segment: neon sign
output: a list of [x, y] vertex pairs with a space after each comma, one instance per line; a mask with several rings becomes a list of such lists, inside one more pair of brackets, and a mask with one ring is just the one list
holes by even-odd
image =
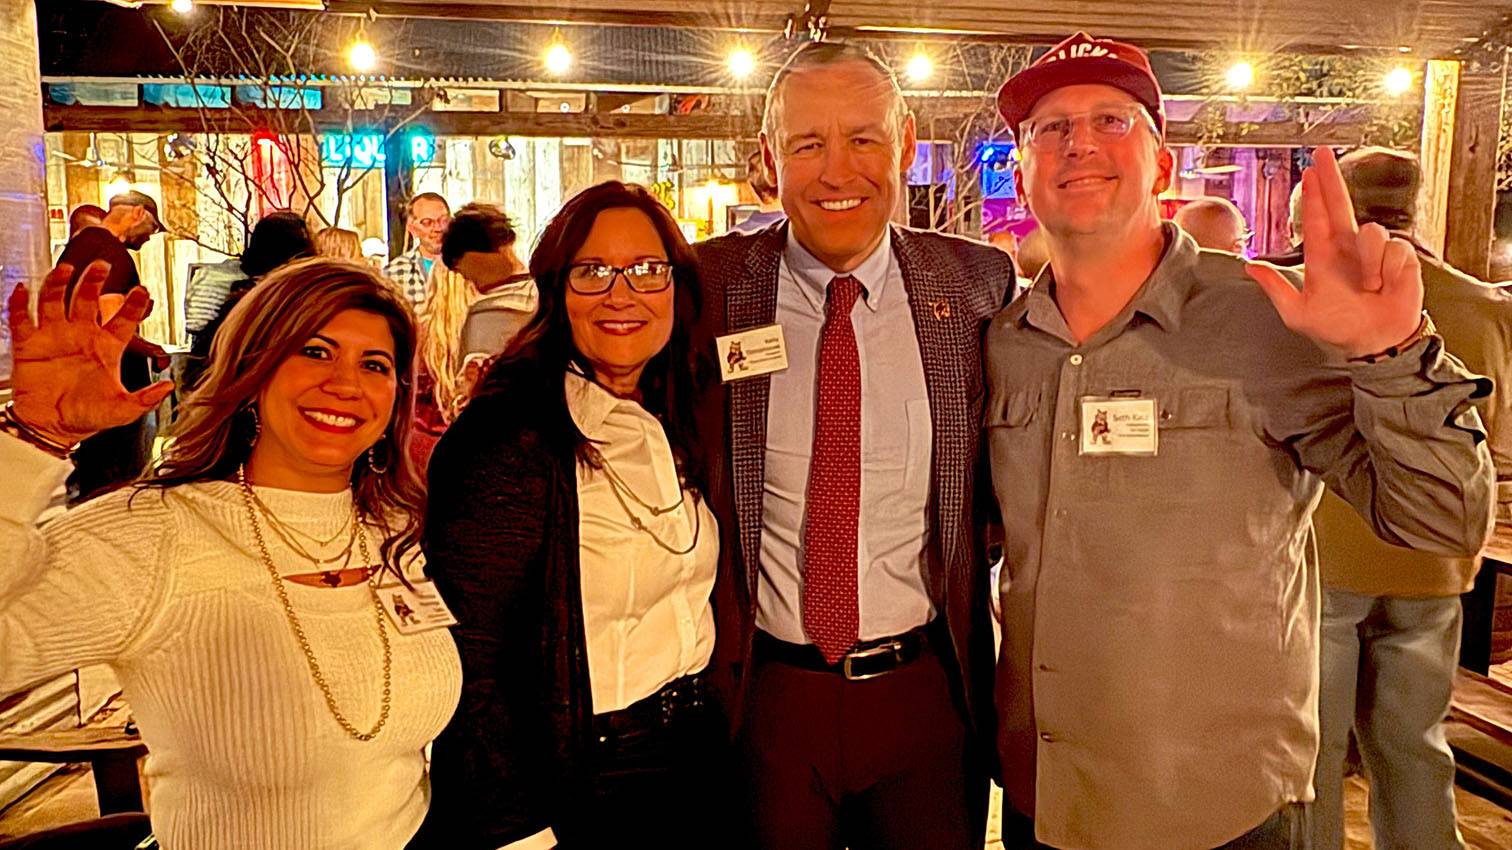
[[[327, 167], [337, 168], [348, 167], [354, 170], [362, 170], [385, 167], [386, 163], [385, 137], [379, 133], [349, 133], [345, 134], [325, 134], [320, 138], [321, 163]], [[437, 147], [436, 139], [424, 130], [412, 130], [407, 135], [411, 161], [418, 166], [428, 165], [435, 160]]]

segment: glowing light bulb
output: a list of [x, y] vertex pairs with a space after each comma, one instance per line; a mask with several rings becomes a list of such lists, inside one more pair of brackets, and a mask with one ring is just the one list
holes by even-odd
[[727, 65], [732, 76], [738, 80], [748, 78], [756, 69], [756, 60], [751, 51], [745, 48], [736, 48], [728, 55]]
[[359, 73], [368, 73], [376, 68], [378, 61], [377, 51], [368, 41], [359, 39], [348, 49], [348, 63], [353, 70]]
[[932, 76], [934, 69], [933, 63], [929, 56], [922, 52], [916, 52], [909, 60], [906, 67], [906, 75], [911, 82], [923, 82]]
[[555, 42], [547, 50], [543, 59], [548, 72], [555, 76], [565, 75], [571, 68], [573, 61], [573, 56], [569, 48], [561, 42]]
[[1228, 88], [1235, 90], [1246, 90], [1253, 85], [1255, 78], [1255, 72], [1253, 67], [1250, 63], [1241, 61], [1233, 64], [1226, 73], [1225, 77]]
[[116, 176], [106, 187], [106, 199], [115, 197], [131, 190], [133, 184], [124, 176]]
[[172, 0], [170, 7], [173, 12], [182, 15], [187, 15], [193, 10], [194, 6], [193, 0]]
[[1413, 76], [1411, 70], [1399, 65], [1386, 74], [1383, 85], [1387, 93], [1394, 96], [1404, 94], [1412, 88], [1413, 82]]

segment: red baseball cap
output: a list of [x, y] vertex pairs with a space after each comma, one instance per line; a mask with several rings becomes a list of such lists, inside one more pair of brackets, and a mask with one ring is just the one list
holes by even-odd
[[1165, 116], [1160, 88], [1145, 52], [1132, 45], [1091, 36], [1084, 32], [1079, 32], [1052, 48], [1027, 68], [1005, 81], [997, 96], [999, 110], [1014, 134], [1040, 99], [1053, 91], [1066, 86], [1085, 84], [1107, 85], [1125, 91], [1146, 107], [1161, 134], [1165, 129]]

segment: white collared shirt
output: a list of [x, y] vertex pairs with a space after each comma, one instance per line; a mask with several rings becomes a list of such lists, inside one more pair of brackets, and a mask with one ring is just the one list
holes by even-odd
[[[892, 255], [890, 238], [886, 238], [852, 273], [865, 290], [851, 311], [861, 369], [861, 499], [857, 560], [861, 641], [898, 634], [927, 623], [933, 616], [922, 563], [928, 534], [927, 512], [932, 454], [932, 422], [920, 349], [901, 271]], [[802, 625], [802, 531], [815, 427], [819, 337], [824, 318], [828, 284], [837, 274], [803, 248], [790, 230], [779, 272], [776, 317], [786, 339], [789, 368], [772, 375], [768, 409], [757, 626], [775, 637], [793, 643], [810, 643]]]
[[[627, 707], [678, 678], [704, 670], [712, 655], [715, 633], [711, 596], [716, 574], [719, 549], [717, 524], [704, 499], [696, 500], [681, 489], [670, 445], [660, 422], [636, 402], [616, 397], [603, 387], [576, 374], [566, 374], [566, 396], [571, 417], [637, 499], [656, 507], [682, 505], [657, 517], [627, 495], [623, 501], [646, 528], [638, 531], [612, 489], [606, 472], [577, 465], [581, 585], [593, 711], [602, 714]], [[651, 534], [679, 552], [693, 544], [696, 529], [696, 545], [688, 555], [676, 555], [657, 544]]]

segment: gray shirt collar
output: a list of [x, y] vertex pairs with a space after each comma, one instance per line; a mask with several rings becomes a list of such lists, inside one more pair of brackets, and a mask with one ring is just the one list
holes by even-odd
[[[1114, 336], [1136, 315], [1144, 315], [1169, 333], [1179, 330], [1182, 309], [1189, 297], [1196, 280], [1194, 273], [1199, 256], [1198, 249], [1193, 239], [1170, 222], [1162, 222], [1162, 228], [1166, 238], [1166, 248], [1162, 258], [1151, 275], [1120, 314], [1104, 331], [1114, 329]], [[1009, 319], [1021, 327], [1030, 326], [1064, 339], [1070, 340], [1069, 330], [1053, 296], [1054, 282], [1053, 269], [1047, 264], [1026, 296], [1010, 307]]]

